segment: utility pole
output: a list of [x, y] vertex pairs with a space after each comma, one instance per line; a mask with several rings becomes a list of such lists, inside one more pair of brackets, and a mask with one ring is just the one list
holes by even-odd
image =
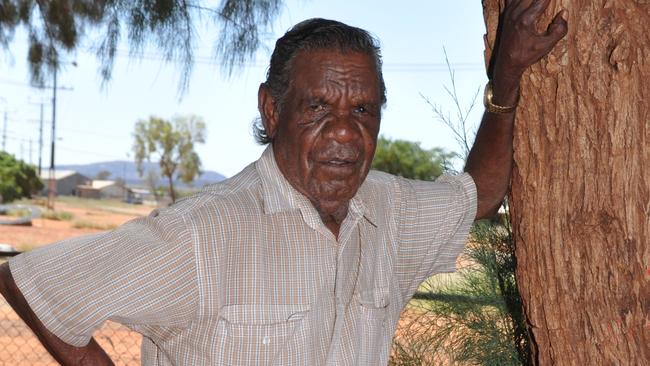
[[7, 135], [6, 137], [7, 131], [7, 121], [8, 119], [7, 110], [5, 110], [4, 113], [3, 136], [2, 134], [2, 150], [6, 152], [6, 143]]
[[55, 167], [55, 153], [56, 127], [56, 107], [57, 85], [57, 73], [58, 65], [55, 65], [53, 69], [53, 83], [52, 106], [52, 121], [51, 144], [50, 167], [49, 171], [48, 192], [48, 208], [52, 210], [54, 209], [54, 201], [56, 194]]
[[[54, 63], [53, 72], [52, 101], [52, 120], [51, 143], [50, 166], [49, 171], [48, 194], [48, 208], [54, 210], [54, 200], [56, 196], [55, 165], [55, 152], [56, 130], [56, 114], [57, 92], [58, 88], [57, 81], [57, 76], [58, 68], [61, 64], [58, 60]], [[76, 67], [78, 64], [74, 61], [68, 63]], [[62, 90], [72, 90], [72, 88], [67, 88], [63, 87]]]
[[39, 146], [38, 167], [38, 173], [39, 177], [41, 176], [42, 166], [42, 161], [43, 139], [43, 125], [44, 107], [43, 103], [41, 100], [40, 107], [40, 116], [39, 137]]
[[29, 120], [32, 122], [38, 122], [39, 124], [38, 152], [38, 164], [37, 169], [39, 177], [41, 176], [42, 172], [42, 165], [43, 143], [43, 139], [44, 117], [44, 104], [41, 98], [41, 101], [37, 103], [29, 103], [35, 105], [39, 105], [40, 109], [40, 116], [39, 120]]

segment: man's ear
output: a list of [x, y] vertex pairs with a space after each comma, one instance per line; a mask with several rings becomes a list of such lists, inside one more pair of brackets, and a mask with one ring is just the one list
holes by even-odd
[[279, 120], [279, 111], [277, 110], [275, 101], [264, 83], [261, 83], [258, 92], [258, 108], [264, 128], [268, 137], [273, 139], [277, 131]]

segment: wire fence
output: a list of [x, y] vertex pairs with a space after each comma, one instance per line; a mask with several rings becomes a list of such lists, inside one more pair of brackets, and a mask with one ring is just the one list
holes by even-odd
[[[0, 366], [54, 366], [58, 364], [47, 352], [32, 332], [17, 315], [6, 301], [0, 295]], [[120, 324], [112, 322], [108, 322], [93, 336], [108, 354], [116, 365], [127, 366], [135, 366], [140, 365], [140, 353], [141, 335]], [[0, 256], [0, 264], [4, 261]]]

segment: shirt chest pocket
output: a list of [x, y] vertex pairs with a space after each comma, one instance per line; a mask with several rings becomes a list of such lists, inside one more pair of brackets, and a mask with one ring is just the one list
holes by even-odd
[[228, 305], [221, 309], [217, 326], [217, 340], [218, 365], [276, 365], [282, 353], [286, 353], [287, 344], [295, 337], [301, 337], [303, 319], [309, 311], [309, 305]]
[[384, 288], [374, 288], [370, 290], [360, 291], [356, 296], [357, 326], [359, 349], [357, 365], [378, 365], [387, 363], [386, 341], [388, 342], [387, 335], [390, 327], [388, 287]]

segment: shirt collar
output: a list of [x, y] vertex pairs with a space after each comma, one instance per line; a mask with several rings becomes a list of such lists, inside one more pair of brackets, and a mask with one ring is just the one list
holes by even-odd
[[[268, 214], [297, 209], [301, 211], [304, 220], [311, 226], [318, 225], [322, 225], [320, 217], [309, 200], [295, 189], [291, 185], [280, 171], [275, 160], [273, 152], [272, 144], [269, 144], [256, 164], [256, 168], [260, 176], [262, 188], [262, 197], [264, 204], [264, 212]], [[364, 182], [355, 196], [350, 200], [347, 220], [349, 218], [364, 217], [373, 225], [375, 225], [374, 210], [369, 210], [362, 197], [366, 189], [367, 182]]]

